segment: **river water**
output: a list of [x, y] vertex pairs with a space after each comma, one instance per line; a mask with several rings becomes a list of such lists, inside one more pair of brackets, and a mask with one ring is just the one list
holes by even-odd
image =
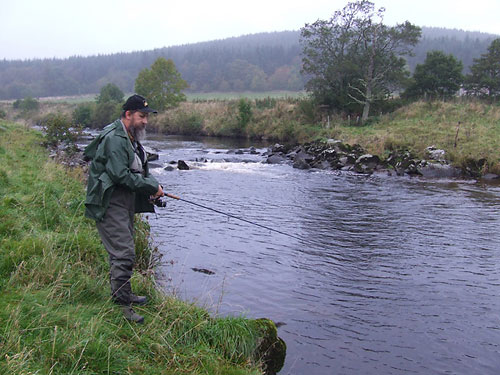
[[[367, 176], [333, 172], [296, 170], [289, 165], [266, 165], [261, 155], [227, 153], [250, 145], [215, 139], [188, 139], [158, 136], [145, 143], [159, 150], [160, 160], [154, 163], [162, 166], [182, 158], [192, 168], [188, 171], [166, 171], [160, 166], [152, 170], [169, 192], [191, 201], [291, 234], [294, 238], [255, 226], [180, 201], [168, 200], [168, 207], [149, 217], [154, 239], [164, 257], [157, 276], [165, 291], [209, 309], [213, 314], [246, 316], [250, 318], [268, 317], [279, 324], [278, 332], [288, 345], [286, 364], [279, 374], [498, 374], [500, 370], [500, 214], [500, 187], [464, 181], [411, 179], [405, 177]], [[265, 145], [256, 144], [257, 152], [265, 152]]]

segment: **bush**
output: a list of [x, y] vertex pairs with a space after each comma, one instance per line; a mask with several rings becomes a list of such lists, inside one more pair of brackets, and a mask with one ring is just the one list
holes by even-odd
[[95, 111], [92, 117], [92, 124], [98, 128], [102, 128], [111, 123], [115, 120], [120, 117], [121, 111], [121, 104], [114, 102], [110, 101], [106, 102], [97, 104]]
[[73, 112], [72, 115], [73, 122], [79, 126], [84, 127], [90, 127], [92, 123], [92, 119], [95, 111], [94, 106], [90, 103], [80, 104]]
[[41, 125], [46, 133], [46, 144], [50, 146], [56, 147], [60, 144], [65, 143], [71, 146], [75, 146], [75, 143], [79, 134], [79, 128], [71, 128], [71, 121], [68, 116], [58, 113], [50, 113], [41, 121]]
[[0, 109], [0, 119], [5, 119], [7, 117], [7, 113], [3, 110]]
[[180, 134], [195, 135], [202, 135], [203, 125], [203, 119], [201, 115], [197, 113], [188, 114], [183, 111], [179, 117]]
[[243, 132], [245, 128], [250, 121], [252, 117], [252, 110], [250, 101], [247, 100], [243, 98], [241, 98], [238, 103], [238, 122], [239, 132]]
[[39, 101], [31, 97], [27, 97], [22, 100], [20, 99], [16, 100], [13, 104], [13, 108], [15, 109], [19, 109], [26, 112], [31, 111], [38, 110], [39, 108]]
[[313, 99], [308, 98], [299, 100], [297, 107], [297, 110], [301, 118], [306, 122], [312, 124], [321, 121], [321, 117], [316, 103]]

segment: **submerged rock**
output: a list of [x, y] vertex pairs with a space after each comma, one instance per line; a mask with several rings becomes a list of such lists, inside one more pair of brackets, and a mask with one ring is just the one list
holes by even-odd
[[482, 175], [482, 180], [489, 181], [493, 181], [500, 180], [500, 176], [496, 174], [490, 173], [488, 173], [483, 176]]
[[198, 268], [195, 267], [191, 268], [193, 271], [206, 274], [209, 275], [214, 275], [215, 273], [216, 272], [203, 268]]

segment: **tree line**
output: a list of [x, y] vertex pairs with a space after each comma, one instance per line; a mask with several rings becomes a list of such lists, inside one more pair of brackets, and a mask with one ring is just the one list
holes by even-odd
[[[188, 84], [187, 92], [229, 92], [282, 90], [301, 91], [310, 77], [301, 73], [302, 67], [302, 46], [300, 42], [300, 31], [284, 31], [280, 32], [255, 34], [221, 40], [128, 53], [121, 53], [86, 57], [76, 56], [65, 59], [6, 60], [0, 61], [0, 99], [16, 99], [28, 97], [64, 96], [98, 93], [102, 87], [111, 82], [125, 92], [133, 92], [135, 80], [140, 71], [150, 66], [160, 57], [173, 61], [181, 76]], [[428, 51], [439, 50], [455, 56], [462, 62], [465, 74], [473, 63], [473, 59], [485, 52], [495, 36], [483, 33], [433, 28], [422, 28], [422, 37], [413, 48], [414, 56], [404, 56], [409, 69], [412, 73], [417, 64], [424, 62]]]

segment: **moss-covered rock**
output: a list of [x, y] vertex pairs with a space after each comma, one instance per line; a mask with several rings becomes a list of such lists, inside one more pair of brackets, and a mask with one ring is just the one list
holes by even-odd
[[268, 319], [255, 319], [254, 322], [256, 329], [260, 334], [259, 339], [259, 343], [255, 355], [255, 359], [263, 364], [263, 370], [266, 375], [276, 375], [281, 369], [283, 367], [286, 355], [286, 343], [282, 339], [278, 337], [277, 328], [274, 322]]

